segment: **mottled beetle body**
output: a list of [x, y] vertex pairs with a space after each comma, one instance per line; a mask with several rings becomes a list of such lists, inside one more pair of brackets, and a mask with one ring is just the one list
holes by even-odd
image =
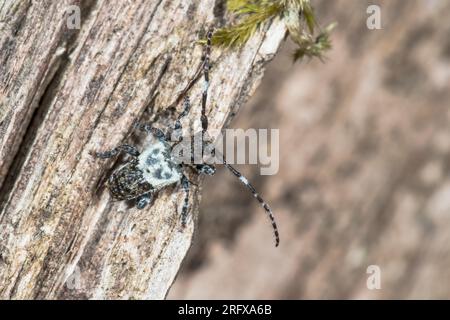
[[140, 155], [119, 167], [113, 172], [108, 180], [107, 185], [113, 198], [117, 200], [131, 200], [150, 192], [155, 192], [160, 190], [169, 185], [174, 184], [180, 181], [182, 176], [182, 172], [180, 167], [171, 156], [171, 146], [166, 142], [150, 137], [150, 139]]
[[138, 162], [136, 158], [126, 163], [121, 166], [112, 173], [106, 184], [108, 188], [113, 199], [118, 200], [129, 200], [134, 199], [148, 192], [152, 191], [153, 186], [144, 179], [143, 171], [137, 168]]
[[[216, 171], [215, 167], [205, 163], [195, 164], [176, 161], [172, 154], [172, 148], [183, 140], [167, 141], [169, 134], [182, 129], [180, 120], [187, 115], [190, 109], [190, 99], [185, 95], [184, 109], [168, 133], [148, 125], [137, 124], [137, 128], [148, 133], [148, 139], [141, 152], [132, 146], [125, 144], [106, 152], [96, 153], [97, 156], [104, 159], [113, 157], [120, 152], [128, 153], [130, 158], [123, 164], [113, 171], [106, 184], [113, 199], [118, 200], [135, 200], [137, 209], [142, 209], [151, 202], [156, 192], [174, 184], [179, 184], [185, 193], [181, 216], [182, 226], [185, 226], [189, 209], [189, 199], [190, 183], [184, 173], [184, 168], [189, 167], [199, 174], [214, 175]], [[203, 88], [201, 116], [202, 136], [203, 148], [210, 145], [204, 140], [208, 125], [206, 114], [207, 91], [209, 86], [209, 60], [211, 40], [211, 33], [209, 31], [202, 64], [196, 74], [199, 75], [202, 70], [205, 81]], [[279, 234], [272, 211], [268, 205], [244, 176], [240, 174], [237, 170], [226, 162], [224, 157], [220, 154], [223, 165], [245, 185], [262, 206], [270, 219], [274, 232], [277, 247], [279, 243]], [[194, 81], [190, 81], [187, 87], [182, 91], [184, 96]]]
[[[113, 171], [106, 184], [114, 200], [128, 200], [137, 199], [137, 208], [143, 208], [151, 200], [154, 193], [168, 186], [176, 183], [182, 180], [183, 175], [181, 166], [176, 162], [171, 153], [172, 147], [168, 142], [161, 138], [149, 135], [147, 142], [144, 146], [142, 154], [133, 147], [128, 145], [123, 145], [112, 151], [96, 154], [100, 157], [107, 158], [114, 155], [119, 151], [124, 151], [129, 153], [132, 157], [131, 159]], [[144, 130], [149, 127], [143, 126]]]
[[138, 158], [137, 168], [143, 172], [144, 179], [152, 185], [155, 190], [159, 190], [169, 185], [176, 183], [182, 179], [182, 172], [179, 163], [176, 163], [171, 154], [171, 147], [167, 142], [156, 139], [151, 139], [150, 143], [145, 147], [143, 152]]

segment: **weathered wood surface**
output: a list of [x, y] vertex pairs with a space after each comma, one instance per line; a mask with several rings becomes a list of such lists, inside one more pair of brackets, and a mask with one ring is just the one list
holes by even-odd
[[[200, 60], [202, 49], [196, 42], [208, 27], [223, 21], [223, 1], [154, 0], [150, 1], [68, 1], [4, 1], [0, 3], [0, 179], [1, 185], [0, 224], [0, 297], [4, 299], [43, 298], [99, 298], [103, 299], [122, 298], [164, 298], [191, 243], [199, 194], [197, 188], [192, 192], [193, 216], [185, 229], [181, 229], [178, 214], [183, 195], [176, 187], [161, 192], [151, 208], [139, 211], [124, 202], [112, 202], [106, 190], [96, 187], [114, 162], [94, 159], [89, 152], [110, 149], [128, 138], [134, 121], [152, 119], [174, 101], [176, 95], [193, 75]], [[273, 57], [285, 32], [282, 23], [274, 21], [269, 28], [258, 33], [240, 50], [230, 51], [213, 50], [208, 114], [211, 129], [221, 129], [259, 83], [266, 62]], [[199, 128], [201, 82], [189, 92], [193, 106], [189, 117], [183, 122], [185, 127]], [[68, 30], [66, 7], [72, 4], [79, 5], [82, 13], [81, 30]], [[162, 115], [156, 124], [163, 127], [173, 119], [173, 115]]]

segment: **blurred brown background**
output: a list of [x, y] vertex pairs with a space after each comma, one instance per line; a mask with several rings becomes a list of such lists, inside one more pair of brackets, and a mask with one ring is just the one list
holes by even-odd
[[[314, 2], [318, 19], [324, 24], [335, 21], [339, 24], [332, 36], [334, 48], [328, 54], [325, 63], [315, 60], [292, 65], [291, 56], [294, 47], [287, 42], [269, 67], [259, 90], [231, 125], [235, 128], [280, 128], [280, 171], [275, 176], [260, 176], [258, 166], [239, 166], [275, 210], [281, 233], [281, 247], [274, 249], [270, 225], [257, 203], [232, 175], [223, 168], [205, 183], [197, 234], [192, 248], [168, 298], [260, 298], [289, 299], [312, 298], [450, 298], [450, 0], [392, 0], [386, 1], [324, 0]], [[367, 30], [367, 6], [378, 3], [382, 10], [382, 30]], [[368, 265], [378, 265], [381, 270], [381, 290], [369, 290], [366, 285]]]

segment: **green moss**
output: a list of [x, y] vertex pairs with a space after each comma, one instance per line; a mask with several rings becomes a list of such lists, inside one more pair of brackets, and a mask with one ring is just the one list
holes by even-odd
[[315, 37], [308, 35], [306, 35], [297, 41], [298, 47], [295, 51], [293, 55], [294, 62], [305, 57], [310, 58], [318, 58], [322, 61], [324, 53], [332, 48], [330, 36], [331, 31], [335, 28], [336, 24], [331, 24], [321, 32]]
[[[329, 35], [335, 25], [333, 24], [321, 30], [316, 20], [313, 8], [309, 0], [227, 0], [227, 10], [233, 13], [237, 16], [237, 21], [235, 24], [216, 30], [213, 35], [212, 41], [213, 45], [228, 47], [239, 47], [246, 43], [251, 36], [262, 26], [276, 17], [280, 18], [284, 21], [290, 37], [298, 46], [293, 56], [294, 61], [307, 57], [311, 58], [316, 57], [322, 59], [324, 53], [331, 48], [331, 43]], [[320, 30], [316, 36], [316, 29]]]
[[281, 6], [277, 3], [272, 3], [257, 5], [249, 3], [243, 6], [238, 5], [237, 3], [246, 2], [245, 0], [230, 0], [231, 4], [228, 5], [228, 9], [239, 14], [244, 16], [238, 24], [230, 26], [226, 28], [219, 29], [214, 32], [212, 40], [213, 45], [228, 46], [226, 47], [235, 46], [240, 46], [247, 42], [250, 37], [254, 34], [259, 27], [273, 17], [279, 14]]

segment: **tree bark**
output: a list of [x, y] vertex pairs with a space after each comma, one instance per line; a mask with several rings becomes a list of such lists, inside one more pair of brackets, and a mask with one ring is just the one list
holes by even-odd
[[[196, 42], [210, 26], [224, 21], [223, 1], [154, 0], [150, 1], [41, 1], [0, 1], [0, 192], [0, 298], [5, 299], [54, 298], [143, 299], [161, 299], [165, 297], [191, 244], [195, 225], [196, 208], [199, 198], [198, 187], [194, 187], [190, 200], [193, 209], [186, 227], [180, 228], [179, 210], [184, 194], [176, 185], [159, 193], [151, 208], [139, 211], [128, 203], [112, 201], [101, 182], [115, 163], [92, 158], [91, 152], [108, 150], [130, 139], [133, 122], [152, 120], [161, 128], [173, 122], [174, 114], [166, 111], [195, 72], [201, 59], [202, 47]], [[221, 129], [258, 85], [263, 73], [265, 63], [272, 58], [285, 34], [284, 25], [279, 21], [273, 21], [268, 27], [256, 33], [245, 46], [238, 50], [213, 49], [208, 111], [210, 129]], [[193, 106], [187, 120], [182, 123], [195, 131], [199, 129], [201, 86], [199, 82], [189, 93]], [[68, 6], [76, 4], [81, 8], [81, 30], [71, 30], [67, 28]]]

